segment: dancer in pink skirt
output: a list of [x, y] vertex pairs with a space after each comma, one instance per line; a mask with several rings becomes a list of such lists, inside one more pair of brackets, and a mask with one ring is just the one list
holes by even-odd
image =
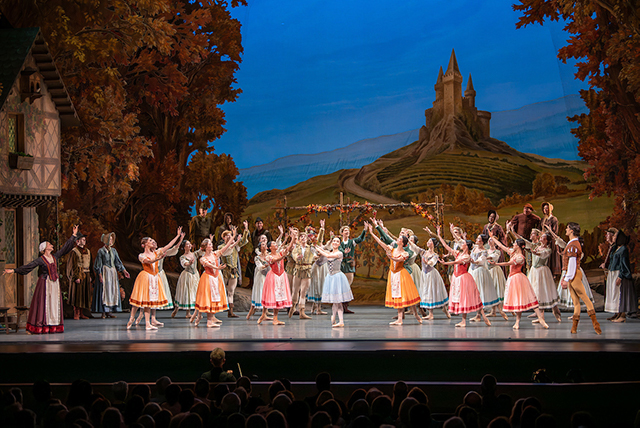
[[292, 306], [292, 300], [289, 282], [284, 267], [284, 259], [291, 250], [296, 241], [292, 231], [290, 230], [292, 238], [289, 246], [280, 251], [275, 241], [268, 243], [270, 254], [266, 256], [266, 260], [269, 264], [271, 269], [267, 274], [264, 283], [261, 304], [262, 302], [263, 311], [257, 323], [260, 324], [267, 318], [267, 309], [274, 309], [273, 325], [284, 325], [285, 323], [278, 320], [278, 313], [280, 309], [288, 308]]
[[448, 246], [446, 242], [442, 237], [439, 225], [437, 231], [437, 235], [443, 246], [450, 254], [455, 257], [454, 261], [449, 262], [439, 261], [444, 265], [453, 265], [454, 268], [450, 290], [449, 311], [454, 314], [462, 314], [462, 321], [455, 326], [458, 327], [466, 327], [467, 313], [478, 311], [487, 326], [492, 325], [485, 314], [479, 291], [472, 275], [468, 273], [468, 269], [470, 262], [470, 250], [473, 246], [473, 242], [469, 240], [459, 241], [460, 250], [455, 250]]
[[505, 246], [492, 236], [491, 238], [497, 246], [510, 255], [510, 261], [500, 263], [490, 262], [498, 266], [510, 266], [510, 271], [506, 286], [503, 310], [516, 313], [516, 321], [513, 327], [515, 330], [519, 329], [522, 312], [534, 309], [540, 324], [545, 328], [549, 328], [545, 321], [542, 313], [538, 307], [539, 305], [534, 291], [528, 278], [522, 273], [522, 269], [525, 263], [524, 251], [526, 243], [523, 239], [517, 239], [511, 249]]

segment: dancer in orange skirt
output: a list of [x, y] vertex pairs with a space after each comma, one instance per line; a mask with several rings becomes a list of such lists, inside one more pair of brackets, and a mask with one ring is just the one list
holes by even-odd
[[212, 240], [208, 238], [203, 240], [201, 244], [201, 249], [205, 253], [199, 260], [205, 270], [200, 278], [196, 293], [195, 310], [189, 321], [198, 326], [204, 312], [207, 314], [207, 327], [211, 328], [218, 327], [223, 322], [215, 317], [215, 313], [221, 312], [228, 309], [227, 296], [223, 277], [220, 272], [226, 265], [219, 265], [219, 259], [221, 255], [231, 247], [236, 244], [237, 228], [234, 226], [230, 226], [232, 235], [225, 245], [218, 250], [214, 251]]
[[532, 286], [528, 278], [522, 273], [522, 269], [525, 263], [524, 251], [526, 244], [523, 239], [516, 239], [511, 249], [505, 246], [492, 236], [491, 238], [497, 246], [510, 255], [510, 261], [501, 263], [489, 262], [498, 266], [510, 266], [510, 271], [506, 286], [503, 307], [505, 311], [516, 313], [516, 322], [512, 328], [516, 330], [519, 329], [522, 312], [533, 309], [540, 323], [545, 329], [549, 328], [545, 321], [542, 313], [539, 309], [538, 301]]
[[149, 237], [142, 238], [141, 244], [144, 249], [143, 253], [139, 255], [139, 261], [141, 262], [143, 269], [137, 276], [132, 293], [129, 300], [132, 307], [129, 321], [126, 329], [130, 329], [134, 322], [136, 313], [138, 308], [142, 308], [144, 312], [147, 330], [157, 330], [157, 326], [163, 326], [164, 324], [157, 321], [155, 313], [157, 308], [167, 305], [168, 301], [158, 275], [158, 261], [165, 257], [167, 251], [175, 244], [177, 240], [183, 238], [184, 234], [179, 226], [176, 237], [171, 242], [164, 247], [157, 249], [157, 244], [155, 240]]
[[395, 244], [397, 244], [395, 248], [391, 245], [385, 244], [378, 236], [373, 233], [373, 226], [365, 221], [365, 229], [369, 229], [373, 237], [380, 246], [384, 248], [390, 260], [390, 265], [385, 300], [385, 307], [397, 308], [397, 320], [390, 323], [390, 325], [403, 325], [404, 308], [410, 307], [413, 314], [421, 325], [422, 319], [417, 310], [417, 306], [420, 302], [420, 296], [410, 273], [404, 267], [404, 262], [409, 258], [409, 254], [403, 249], [408, 245], [408, 237], [403, 235], [399, 236]]
[[449, 311], [453, 314], [462, 314], [462, 321], [454, 326], [459, 327], [465, 327], [468, 313], [477, 311], [484, 321], [487, 326], [492, 326], [484, 312], [483, 305], [477, 285], [473, 277], [468, 271], [471, 259], [470, 252], [474, 244], [473, 241], [467, 240], [458, 241], [460, 250], [455, 250], [448, 246], [446, 242], [441, 235], [441, 229], [438, 225], [437, 230], [437, 235], [443, 246], [451, 255], [455, 257], [454, 261], [449, 262], [439, 261], [444, 265], [452, 265], [454, 267], [450, 290]]

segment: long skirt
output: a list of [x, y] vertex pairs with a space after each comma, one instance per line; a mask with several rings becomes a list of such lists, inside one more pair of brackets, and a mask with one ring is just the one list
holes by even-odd
[[427, 273], [422, 272], [422, 276], [420, 290], [421, 301], [420, 306], [426, 309], [434, 309], [442, 307], [448, 304], [449, 300], [445, 285], [442, 278], [437, 269], [433, 268]]
[[257, 309], [262, 309], [262, 297], [265, 279], [267, 274], [263, 274], [259, 269], [254, 269], [254, 277], [251, 301], [252, 299], [252, 305]]
[[623, 313], [635, 313], [638, 309], [638, 305], [636, 293], [634, 288], [634, 284], [633, 280], [629, 279], [622, 278], [620, 286], [620, 304], [618, 312]]
[[558, 305], [558, 295], [553, 276], [549, 267], [545, 266], [535, 268], [531, 268], [527, 276], [530, 282], [538, 301], [539, 307], [541, 309], [550, 309]]
[[164, 291], [164, 293], [167, 299], [167, 303], [159, 309], [165, 310], [166, 309], [173, 309], [173, 302], [171, 293], [170, 286], [168, 279], [164, 270], [160, 270], [159, 274], [158, 274], [160, 282]]
[[477, 311], [483, 308], [481, 297], [474, 279], [470, 273], [466, 272], [458, 276], [453, 276], [451, 284], [450, 293], [449, 311], [454, 314], [465, 314], [471, 312]]
[[411, 276], [414, 283], [418, 291], [422, 290], [421, 289], [422, 283], [422, 271], [420, 267], [414, 261], [414, 263], [410, 265], [411, 271]]
[[223, 275], [219, 273], [215, 276], [204, 272], [200, 278], [196, 294], [195, 309], [204, 313], [216, 313], [224, 311], [228, 309], [226, 288], [224, 284]]
[[51, 333], [64, 333], [64, 328], [62, 307], [62, 294], [61, 296], [59, 281], [50, 281], [45, 275], [38, 278], [29, 310], [26, 328], [27, 331], [34, 334]]
[[176, 288], [175, 305], [180, 309], [190, 310], [195, 308], [195, 303], [200, 276], [197, 272], [193, 274], [185, 270], [179, 276]]
[[620, 305], [620, 287], [616, 283], [619, 273], [619, 271], [608, 271], [606, 282], [605, 302], [604, 311], [611, 313], [618, 313]]
[[490, 308], [499, 304], [500, 303], [493, 280], [493, 279], [489, 270], [483, 267], [479, 267], [470, 271], [476, 283], [484, 308]]
[[166, 297], [158, 275], [153, 275], [143, 270], [138, 275], [134, 284], [133, 290], [129, 300], [131, 305], [142, 308], [159, 309], [166, 305], [168, 301]]
[[506, 285], [506, 279], [503, 268], [499, 266], [495, 266], [490, 269], [490, 272], [492, 277], [493, 283], [496, 289], [496, 293], [500, 302], [504, 302], [504, 297]]
[[503, 305], [504, 311], [515, 312], [522, 312], [537, 308], [539, 305], [534, 291], [528, 278], [522, 273], [518, 272], [509, 276], [506, 287], [505, 294], [505, 299]]
[[100, 281], [100, 277], [96, 274], [96, 279], [94, 283], [94, 289], [92, 306], [91, 308], [92, 312], [100, 313], [113, 312], [122, 312], [122, 306], [120, 292], [120, 288], [117, 270], [113, 267], [103, 266], [102, 273], [103, 281]]
[[290, 287], [286, 273], [283, 273], [277, 276], [272, 270], [267, 273], [263, 287], [262, 300], [262, 307], [269, 309], [280, 309], [292, 306], [292, 300]]
[[420, 302], [420, 296], [411, 276], [407, 270], [403, 268], [396, 272], [390, 271], [387, 284], [385, 300], [385, 306], [398, 309], [412, 306]]
[[338, 272], [332, 275], [329, 275], [325, 278], [322, 297], [322, 303], [344, 303], [353, 300], [353, 296], [349, 282], [345, 274], [341, 272]]
[[307, 295], [307, 299], [312, 302], [315, 303], [321, 302], [323, 297], [323, 289], [325, 280], [329, 273], [328, 265], [325, 263], [318, 265], [319, 264], [314, 264], [312, 271], [309, 289]]
[[[559, 282], [557, 288], [558, 298], [559, 296], [558, 307], [569, 310], [573, 310], [574, 306], [568, 287], [566, 288], [562, 288], [561, 283], [563, 276], [564, 278], [565, 271], [562, 271]], [[591, 302], [594, 302], [592, 291], [587, 279], [586, 275], [582, 269], [583, 268], [579, 268], [582, 274], [582, 281], [585, 291]], [[583, 302], [581, 310], [587, 309]]]

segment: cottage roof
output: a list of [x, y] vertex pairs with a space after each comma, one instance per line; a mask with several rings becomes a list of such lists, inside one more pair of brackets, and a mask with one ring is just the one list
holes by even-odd
[[14, 28], [12, 29], [0, 29], [0, 83], [2, 83], [2, 92], [0, 96], [0, 108], [2, 108], [16, 79], [20, 78], [20, 73], [29, 54], [32, 54], [39, 72], [42, 76], [58, 112], [63, 126], [78, 126], [80, 122], [72, 102], [53, 60], [52, 56], [39, 28]]

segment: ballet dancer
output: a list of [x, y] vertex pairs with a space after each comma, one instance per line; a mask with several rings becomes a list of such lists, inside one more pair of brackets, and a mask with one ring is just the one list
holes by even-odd
[[290, 232], [291, 241], [287, 247], [279, 250], [276, 242], [272, 241], [268, 244], [270, 253], [266, 257], [266, 261], [270, 264], [270, 269], [265, 278], [261, 302], [263, 307], [262, 314], [256, 323], [259, 325], [267, 318], [267, 309], [273, 309], [274, 313], [272, 321], [272, 325], [285, 325], [283, 321], [278, 320], [278, 313], [280, 309], [288, 308], [292, 306], [292, 301], [290, 288], [283, 264], [283, 260], [291, 251], [296, 242], [296, 235], [292, 228]]
[[[339, 237], [334, 237], [331, 241], [331, 250], [327, 251], [320, 246], [316, 246], [316, 251], [327, 260], [328, 270], [328, 274], [325, 279], [322, 297], [322, 302], [332, 304], [332, 311], [331, 322], [333, 328], [337, 328], [344, 327], [344, 318], [343, 320], [344, 309], [343, 304], [353, 300], [353, 294], [348, 280], [346, 276], [341, 270], [341, 266], [343, 254], [339, 249], [341, 241]], [[336, 324], [336, 315], [339, 321]]]

